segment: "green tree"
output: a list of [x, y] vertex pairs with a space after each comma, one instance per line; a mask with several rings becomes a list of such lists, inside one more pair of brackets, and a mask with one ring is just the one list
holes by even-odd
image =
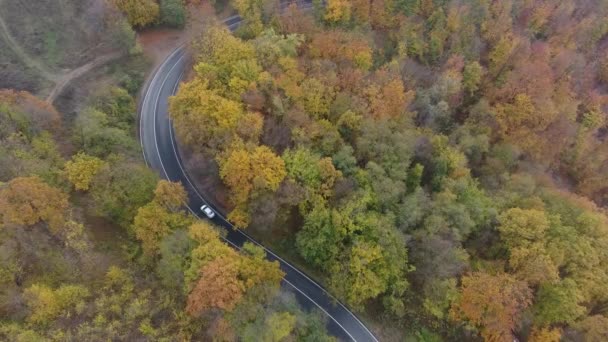
[[157, 180], [156, 174], [144, 165], [118, 161], [110, 164], [110, 167], [100, 172], [91, 185], [91, 193], [95, 201], [95, 208], [98, 212], [125, 228], [129, 228], [136, 214], [138, 209], [152, 200]]
[[472, 61], [474, 62], [467, 63], [464, 68], [462, 81], [464, 90], [467, 91], [470, 96], [475, 94], [479, 89], [479, 88], [483, 74], [483, 69], [481, 65], [476, 61]]
[[136, 106], [135, 101], [128, 91], [119, 87], [112, 87], [97, 99], [95, 108], [99, 110], [107, 115], [109, 125], [126, 130], [130, 129], [135, 122], [136, 114]]
[[138, 148], [137, 142], [123, 129], [109, 126], [109, 120], [108, 115], [98, 110], [91, 108], [86, 108], [77, 114], [74, 125], [74, 139], [80, 148], [88, 155], [104, 158], [113, 153], [128, 153], [134, 151]]
[[534, 313], [535, 321], [542, 325], [547, 325], [563, 323], [567, 324], [571, 324], [586, 313], [586, 308], [580, 304], [582, 300], [577, 288], [577, 284], [572, 280], [567, 278], [556, 284], [545, 284], [540, 287], [534, 307]]
[[336, 182], [342, 178], [342, 173], [335, 169], [331, 158], [322, 158], [308, 149], [304, 148], [300, 148], [293, 150], [286, 150], [283, 155], [283, 159], [285, 163], [287, 174], [289, 178], [304, 186], [310, 193], [309, 198], [315, 195], [319, 195], [325, 198], [331, 197], [333, 193], [333, 188]]
[[195, 243], [188, 237], [187, 230], [183, 229], [179, 229], [174, 231], [163, 239], [160, 243], [159, 250], [159, 260], [156, 269], [156, 274], [160, 277], [162, 284], [176, 293], [180, 293], [185, 285], [185, 273], [189, 266], [191, 250], [195, 247]]
[[186, 19], [186, 11], [183, 0], [160, 0], [160, 19], [161, 23], [170, 27], [181, 28], [185, 27]]
[[305, 216], [305, 220], [302, 228], [298, 234], [296, 240], [296, 244], [299, 253], [306, 261], [314, 266], [321, 268], [325, 268], [340, 254], [340, 244], [344, 236], [344, 232], [333, 225], [339, 220], [335, 217], [336, 213], [322, 205], [317, 205]]

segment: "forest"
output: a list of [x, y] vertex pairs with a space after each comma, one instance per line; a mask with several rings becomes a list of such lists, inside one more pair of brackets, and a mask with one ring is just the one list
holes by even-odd
[[199, 159], [212, 160], [228, 195], [228, 219], [284, 253], [320, 279], [337, 296], [371, 322], [385, 339], [445, 340], [532, 341], [602, 341], [608, 339], [608, 221], [606, 215], [608, 162], [607, 126], [608, 4], [600, 1], [520, 1], [342, 0], [314, 1], [310, 15], [302, 15], [294, 4], [283, 12], [269, 1], [241, 0], [232, 3], [245, 22], [233, 34], [221, 25], [211, 25], [192, 43], [193, 71], [169, 105], [179, 141]]
[[137, 98], [151, 67], [136, 39], [139, 31], [170, 27], [192, 32], [187, 23], [202, 15], [198, 7], [212, 5], [220, 19], [236, 12], [244, 20], [234, 33], [212, 17], [188, 42], [192, 65], [176, 95], [170, 99], [170, 114], [181, 149], [194, 175], [203, 166], [207, 173], [195, 182], [219, 185], [209, 192], [231, 221], [316, 279], [359, 316], [381, 341], [608, 341], [608, 3], [602, 0], [313, 0], [310, 11], [273, 0], [188, 1], [174, 0], [114, 0], [103, 2], [103, 32], [112, 32], [106, 39], [123, 53], [88, 97], [65, 113], [27, 90], [0, 90], [0, 341], [332, 341], [323, 313], [305, 310], [280, 285], [284, 274], [260, 247], [248, 244], [239, 252], [223, 242], [224, 231], [207, 221], [197, 220], [185, 210], [187, 196], [182, 184], [165, 181], [143, 163], [137, 135]]

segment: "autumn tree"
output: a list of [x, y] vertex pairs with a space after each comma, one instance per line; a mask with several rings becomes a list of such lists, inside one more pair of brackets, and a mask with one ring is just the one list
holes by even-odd
[[504, 212], [499, 216], [501, 236], [510, 250], [509, 264], [519, 279], [527, 280], [532, 285], [537, 285], [544, 282], [550, 282], [559, 279], [558, 271], [546, 248], [547, 242], [545, 234], [549, 227], [549, 223], [548, 219], [543, 211], [532, 209], [525, 210], [518, 208], [513, 208]]
[[388, 277], [389, 275], [387, 261], [382, 254], [382, 247], [363, 242], [359, 242], [352, 247], [346, 257], [346, 264], [336, 263], [332, 269], [333, 276], [331, 286], [338, 291], [338, 294], [344, 297], [349, 304], [360, 308], [363, 303], [367, 300], [375, 297], [387, 290]]
[[71, 158], [73, 159], [65, 163], [65, 168], [66, 176], [71, 183], [73, 184], [76, 190], [81, 190], [85, 191], [89, 190], [90, 185], [93, 179], [100, 169], [106, 166], [105, 162], [98, 158], [86, 155], [85, 153], [78, 153]]
[[205, 147], [213, 151], [217, 151], [230, 142], [240, 121], [244, 115], [244, 111], [240, 103], [223, 97], [213, 90], [209, 89], [207, 82], [197, 79], [181, 85], [179, 92], [170, 100], [170, 112], [180, 141], [199, 150]]
[[266, 319], [266, 323], [268, 327], [267, 333], [264, 339], [266, 341], [278, 342], [283, 340], [290, 335], [296, 324], [296, 318], [294, 315], [287, 312], [280, 313], [276, 313], [272, 314]]
[[502, 213], [499, 219], [501, 223], [500, 229], [501, 235], [509, 247], [514, 247], [521, 246], [528, 247], [530, 244], [544, 240], [545, 233], [549, 226], [548, 220], [544, 212], [534, 209], [525, 210], [518, 208], [513, 208]]
[[373, 85], [366, 89], [366, 91], [369, 101], [371, 113], [374, 118], [379, 119], [397, 118], [407, 111], [408, 106], [414, 97], [414, 91], [406, 91], [404, 86], [400, 79], [394, 79], [381, 86]]
[[241, 299], [245, 290], [245, 285], [238, 279], [239, 269], [238, 271], [239, 264], [236, 259], [221, 256], [207, 264], [200, 269], [201, 277], [198, 281], [188, 297], [186, 311], [193, 316], [198, 316], [203, 312], [211, 308], [229, 311], [233, 310], [235, 306]]
[[533, 154], [538, 154], [542, 146], [538, 134], [547, 128], [554, 118], [551, 112], [541, 111], [527, 94], [517, 94], [511, 103], [497, 105], [495, 109], [496, 113], [496, 118], [500, 127], [500, 133], [503, 138], [509, 141], [515, 142], [525, 150]]
[[257, 59], [254, 44], [250, 41], [245, 41], [233, 36], [225, 27], [213, 26], [205, 30], [201, 38], [195, 41], [193, 45], [197, 52], [195, 70], [199, 79], [207, 80], [211, 89], [219, 90], [219, 95], [235, 100], [240, 100], [240, 96], [249, 89], [255, 87], [257, 81], [265, 75]]
[[74, 310], [76, 306], [82, 303], [90, 294], [89, 290], [83, 286], [75, 285], [62, 285], [55, 290], [44, 285], [34, 284], [24, 291], [24, 297], [31, 312], [28, 318], [33, 324], [48, 324], [61, 315], [68, 315], [70, 310]]
[[513, 332], [519, 322], [521, 312], [531, 304], [532, 294], [525, 282], [519, 281], [507, 274], [492, 275], [480, 272], [476, 272], [462, 278], [461, 282], [460, 297], [452, 306], [451, 313], [453, 319], [467, 321], [480, 328], [482, 337], [489, 340], [500, 341], [513, 341]]
[[542, 328], [534, 327], [530, 335], [528, 340], [531, 342], [559, 342], [561, 338], [562, 334], [560, 329], [556, 328], [550, 329], [552, 328]]
[[69, 205], [67, 195], [60, 190], [52, 187], [43, 182], [40, 178], [34, 177], [20, 177], [12, 180], [0, 188], [0, 216], [5, 224], [33, 225], [41, 221], [46, 222], [52, 232], [57, 233], [63, 226], [67, 209]]
[[231, 0], [232, 4], [239, 14], [245, 21], [243, 26], [241, 29], [245, 37], [256, 37], [263, 29], [263, 14], [264, 16], [266, 2], [261, 0]]
[[582, 320], [574, 326], [579, 330], [583, 332], [585, 341], [600, 341], [605, 340], [608, 336], [608, 318], [604, 316], [600, 315], [592, 315]]
[[115, 5], [126, 14], [129, 22], [134, 27], [142, 28], [156, 22], [159, 16], [159, 4], [153, 0], [112, 0]]
[[[219, 234], [207, 224], [196, 223], [190, 227], [190, 236], [200, 245], [192, 251], [192, 263], [190, 269], [191, 290], [188, 296], [186, 310], [191, 316], [198, 316], [210, 309], [217, 309], [225, 311], [232, 311], [246, 293], [256, 286], [263, 286], [276, 291], [284, 274], [280, 269], [278, 263], [266, 261], [264, 251], [257, 247], [244, 245], [244, 253], [240, 253], [229, 247], [219, 240]], [[252, 250], [254, 254], [247, 254], [248, 250]]]
[[178, 211], [181, 207], [185, 205], [187, 200], [187, 195], [185, 190], [182, 184], [177, 182], [173, 182], [165, 180], [160, 180], [154, 192], [154, 201], [155, 201], [164, 207], [173, 212]]
[[516, 39], [512, 35], [500, 37], [500, 39], [492, 49], [489, 54], [488, 59], [489, 60], [488, 67], [488, 71], [491, 76], [495, 78], [498, 78], [504, 70], [508, 62], [509, 58], [515, 47]]
[[341, 0], [329, 0], [326, 6], [324, 18], [327, 21], [331, 23], [348, 23], [351, 18], [351, 4], [349, 1]]
[[181, 184], [162, 180], [157, 183], [154, 199], [145, 206], [139, 208], [133, 222], [132, 229], [137, 239], [142, 241], [142, 247], [145, 254], [149, 256], [153, 256], [157, 254], [162, 240], [172, 232], [178, 229], [187, 227], [192, 221], [181, 209], [186, 200], [186, 193]]
[[142, 246], [144, 253], [151, 256], [155, 255], [159, 248], [161, 240], [176, 229], [184, 228], [192, 221], [182, 213], [176, 212], [171, 212], [157, 202], [152, 202], [140, 208], [139, 208], [133, 222], [132, 228], [136, 238], [142, 242]]
[[286, 175], [285, 165], [283, 160], [277, 156], [266, 146], [258, 146], [249, 150], [243, 147], [238, 147], [228, 152], [228, 157], [224, 160], [220, 160], [220, 175], [225, 184], [231, 189], [231, 201], [235, 205], [235, 209], [229, 214], [229, 218], [237, 227], [244, 228], [248, 225], [249, 221], [247, 208], [249, 199], [252, 194], [267, 191], [272, 192], [276, 191]]

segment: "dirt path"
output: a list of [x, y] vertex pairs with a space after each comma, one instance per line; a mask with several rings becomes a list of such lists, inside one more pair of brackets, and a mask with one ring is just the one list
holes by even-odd
[[68, 72], [68, 73], [61, 76], [56, 81], [55, 87], [51, 91], [46, 100], [47, 102], [52, 104], [56, 99], [69, 84], [74, 80], [80, 77], [93, 69], [105, 64], [115, 59], [120, 57], [122, 54], [118, 52], [114, 52], [109, 54], [103, 55], [96, 58], [96, 59]]
[[[40, 62], [30, 57], [21, 47], [15, 40], [1, 15], [0, 16], [0, 34], [9, 46], [26, 65], [39, 71], [41, 76], [50, 81], [55, 82], [61, 77], [54, 73], [47, 68]], [[1, 4], [5, 0], [0, 0]]]

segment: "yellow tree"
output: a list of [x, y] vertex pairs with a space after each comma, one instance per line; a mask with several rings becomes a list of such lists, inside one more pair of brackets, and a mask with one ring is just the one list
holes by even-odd
[[488, 57], [489, 61], [488, 67], [490, 75], [494, 77], [498, 77], [502, 72], [505, 68], [508, 62], [510, 56], [514, 48], [517, 41], [513, 35], [509, 34], [501, 38], [491, 50]]
[[64, 314], [68, 314], [69, 310], [84, 301], [90, 295], [89, 291], [85, 287], [76, 285], [63, 285], [56, 289], [50, 288], [44, 285], [34, 284], [25, 290], [23, 295], [26, 302], [31, 311], [29, 318], [31, 322], [39, 324], [46, 324]]
[[482, 337], [489, 341], [499, 341], [510, 342], [514, 340], [512, 332], [519, 320], [521, 312], [531, 304], [532, 294], [526, 283], [518, 280], [507, 274], [492, 275], [481, 272], [476, 272], [462, 278], [462, 283], [458, 300], [453, 303], [451, 309], [451, 316], [457, 320], [467, 321], [480, 328]]
[[590, 316], [582, 320], [575, 325], [578, 330], [584, 333], [585, 341], [604, 341], [608, 340], [608, 317], [601, 315], [597, 315]]
[[266, 146], [258, 146], [252, 149], [248, 149], [243, 146], [235, 146], [228, 154], [227, 158], [220, 160], [220, 175], [225, 184], [231, 189], [231, 201], [235, 206], [235, 210], [229, 214], [229, 219], [238, 227], [243, 228], [248, 225], [249, 219], [247, 208], [250, 195], [255, 191], [276, 191], [286, 175], [285, 163], [280, 157], [276, 155]]
[[157, 2], [153, 0], [113, 0], [114, 4], [122, 11], [126, 14], [129, 22], [133, 27], [144, 27], [150, 25], [158, 20], [160, 10]]
[[137, 239], [141, 241], [143, 250], [146, 255], [153, 256], [158, 252], [162, 239], [176, 229], [187, 227], [191, 220], [185, 214], [178, 212], [174, 213], [169, 211], [158, 203], [154, 201], [140, 208], [139, 208], [133, 222], [132, 228]]
[[548, 219], [543, 211], [534, 209], [529, 209], [511, 208], [501, 214], [498, 218], [500, 225], [498, 229], [501, 234], [501, 238], [509, 249], [510, 254], [509, 261], [509, 265], [519, 279], [525, 280], [531, 285], [537, 285], [544, 282], [551, 282], [559, 279], [558, 269], [546, 249], [546, 243], [545, 232], [549, 227], [549, 223]]
[[73, 159], [65, 163], [65, 173], [67, 178], [74, 186], [76, 190], [81, 190], [85, 191], [89, 189], [91, 182], [95, 176], [106, 164], [103, 160], [83, 153], [78, 153], [71, 158]]
[[186, 284], [191, 285], [200, 277], [200, 269], [213, 260], [221, 256], [235, 258], [237, 254], [235, 250], [231, 248], [220, 240], [219, 229], [214, 228], [212, 224], [207, 221], [198, 221], [189, 227], [188, 236], [199, 245], [191, 251], [191, 261], [189, 269], [185, 273]]
[[553, 329], [545, 327], [543, 328], [534, 327], [532, 330], [528, 339], [528, 341], [533, 342], [559, 342], [561, 339], [561, 329]]
[[218, 151], [232, 139], [239, 122], [244, 115], [244, 111], [240, 103], [223, 97], [214, 90], [209, 89], [208, 82], [200, 79], [196, 79], [182, 85], [177, 95], [170, 99], [170, 115], [173, 120], [177, 134], [182, 142], [198, 150], [206, 147], [214, 151]]
[[142, 247], [145, 254], [150, 256], [154, 255], [158, 252], [162, 239], [176, 229], [188, 227], [192, 220], [180, 209], [186, 202], [186, 194], [183, 186], [179, 183], [175, 183], [168, 181], [162, 180], [159, 181], [155, 190], [155, 197], [151, 202], [144, 206], [139, 208], [133, 222], [132, 228], [135, 234], [136, 238], [142, 242]]
[[509, 248], [522, 247], [526, 247], [534, 243], [544, 241], [545, 233], [549, 226], [549, 222], [544, 212], [536, 209], [529, 209], [511, 208], [500, 215], [498, 219], [500, 223], [499, 229], [501, 237]]
[[245, 19], [244, 32], [246, 36], [251, 37], [256, 36], [262, 32], [264, 26], [262, 20], [264, 1], [256, 0], [232, 0], [231, 2], [234, 7], [238, 12], [241, 17]]
[[326, 6], [324, 19], [331, 23], [346, 23], [350, 21], [351, 15], [351, 5], [350, 1], [346, 0], [328, 0]]
[[296, 323], [296, 316], [288, 312], [284, 312], [280, 313], [274, 313], [267, 317], [266, 322], [267, 329], [263, 341], [269, 341], [276, 342], [283, 341], [287, 337], [288, 337], [295, 327]]
[[254, 46], [250, 43], [233, 36], [225, 27], [213, 26], [206, 30], [202, 37], [193, 44], [197, 52], [195, 70], [199, 79], [203, 79], [208, 81], [211, 89], [218, 90], [218, 94], [236, 101], [241, 100], [242, 93], [251, 87], [255, 87], [256, 82], [260, 76], [262, 69], [257, 60]]
[[37, 177], [20, 177], [12, 180], [7, 184], [0, 188], [0, 216], [5, 224], [33, 225], [41, 221], [46, 222], [53, 233], [58, 233], [64, 223], [66, 211], [68, 208], [68, 196], [61, 191], [48, 185]]
[[167, 209], [174, 212], [179, 210], [179, 208], [185, 205], [187, 197], [186, 192], [181, 183], [173, 182], [164, 180], [160, 180], [158, 183], [154, 193], [155, 195], [154, 201], [155, 201]]
[[383, 255], [381, 246], [364, 242], [360, 242], [351, 248], [348, 258], [345, 264], [337, 262], [332, 267], [332, 277], [330, 281], [330, 285], [337, 293], [346, 298], [347, 302], [356, 308], [362, 309], [365, 301], [376, 297], [387, 290], [390, 273], [386, 259]]

